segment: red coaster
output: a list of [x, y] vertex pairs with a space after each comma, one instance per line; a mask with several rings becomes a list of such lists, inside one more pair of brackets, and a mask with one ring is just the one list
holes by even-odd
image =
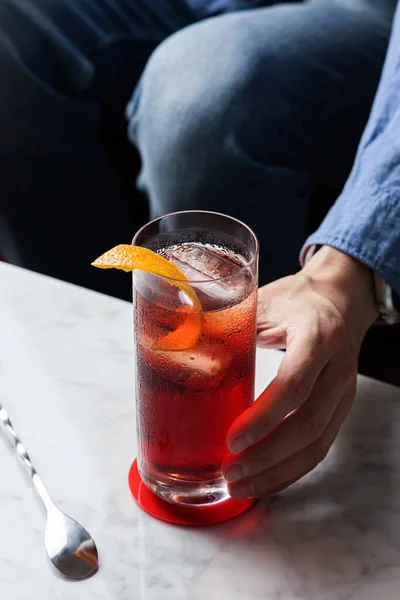
[[213, 506], [188, 506], [176, 505], [162, 499], [152, 492], [144, 483], [139, 474], [137, 466], [137, 461], [135, 460], [132, 465], [129, 474], [129, 486], [133, 496], [140, 507], [155, 518], [173, 524], [198, 527], [215, 525], [233, 519], [246, 511], [254, 505], [255, 501], [250, 499], [236, 500], [230, 498]]

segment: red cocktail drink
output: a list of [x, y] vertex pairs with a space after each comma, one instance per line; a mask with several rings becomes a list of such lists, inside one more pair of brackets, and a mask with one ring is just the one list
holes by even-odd
[[[227, 497], [226, 486], [220, 471], [221, 463], [227, 454], [226, 435], [231, 424], [254, 401], [255, 351], [257, 288], [257, 242], [253, 233], [243, 224], [224, 216], [202, 212], [187, 212], [165, 217], [148, 225], [136, 237], [133, 243], [149, 247], [176, 264], [185, 274], [198, 302], [165, 278], [141, 271], [134, 272], [134, 300], [136, 359], [136, 385], [139, 468], [143, 481], [157, 494], [170, 501], [188, 504], [211, 504]], [[160, 224], [171, 217], [178, 227], [160, 231]]]

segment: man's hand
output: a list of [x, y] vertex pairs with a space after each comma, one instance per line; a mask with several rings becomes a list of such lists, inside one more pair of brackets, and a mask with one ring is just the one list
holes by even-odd
[[311, 470], [325, 458], [351, 407], [355, 396], [358, 357], [362, 341], [367, 330], [377, 317], [371, 273], [365, 266], [345, 253], [324, 245], [298, 274], [279, 280], [260, 289], [258, 312], [258, 346], [287, 349], [276, 377], [253, 405], [234, 422], [228, 434], [227, 442], [232, 454], [223, 464], [223, 473], [229, 484], [229, 492], [234, 498], [253, 497], [274, 493], [296, 481]]

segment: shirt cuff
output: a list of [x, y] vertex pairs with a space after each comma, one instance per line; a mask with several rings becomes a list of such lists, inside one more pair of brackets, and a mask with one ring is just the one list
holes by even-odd
[[345, 189], [343, 193], [329, 212], [319, 228], [306, 241], [300, 253], [300, 261], [303, 266], [307, 252], [312, 245], [327, 245], [338, 249], [350, 255], [366, 265], [378, 274], [400, 295], [400, 247], [399, 240], [400, 222], [399, 218], [400, 212], [397, 198], [393, 199], [393, 193], [386, 193], [381, 190], [374, 190], [368, 194], [356, 189], [349, 193]]

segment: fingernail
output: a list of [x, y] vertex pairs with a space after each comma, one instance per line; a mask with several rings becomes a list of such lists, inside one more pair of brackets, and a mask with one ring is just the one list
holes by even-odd
[[247, 467], [244, 466], [239, 464], [232, 464], [227, 470], [224, 476], [227, 482], [231, 483], [244, 478], [249, 474]]
[[234, 454], [238, 454], [243, 451], [247, 448], [252, 445], [252, 437], [248, 434], [244, 434], [234, 439], [229, 445], [229, 450]]
[[251, 497], [255, 495], [255, 487], [253, 483], [245, 482], [238, 482], [240, 483], [234, 485], [234, 486], [229, 488], [229, 492], [230, 496], [236, 499], [241, 499]]

